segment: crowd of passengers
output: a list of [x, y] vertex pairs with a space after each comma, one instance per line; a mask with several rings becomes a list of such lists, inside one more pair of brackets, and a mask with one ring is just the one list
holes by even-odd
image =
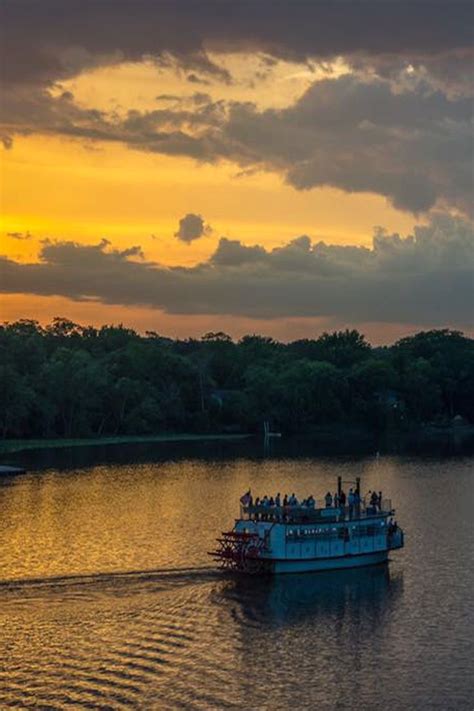
[[[297, 508], [301, 511], [306, 509], [313, 510], [318, 508], [313, 494], [300, 502], [293, 492], [289, 497], [286, 493], [282, 499], [279, 492], [275, 497], [266, 495], [261, 498], [257, 497], [254, 501], [250, 490], [241, 498], [241, 502], [253, 514], [257, 520], [269, 520], [278, 519], [281, 513], [280, 508], [288, 509]], [[332, 495], [329, 490], [324, 498], [324, 508], [346, 509], [350, 519], [360, 515], [361, 503], [361, 498], [358, 490], [351, 488], [347, 496], [343, 490]], [[368, 491], [367, 513], [376, 513], [382, 509], [382, 492]]]

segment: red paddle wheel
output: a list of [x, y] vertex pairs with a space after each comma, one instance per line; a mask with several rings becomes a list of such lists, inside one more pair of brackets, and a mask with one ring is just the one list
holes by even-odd
[[231, 570], [249, 573], [257, 573], [265, 571], [267, 565], [267, 561], [261, 557], [265, 547], [265, 542], [259, 537], [257, 533], [248, 533], [233, 531], [222, 533], [222, 537], [217, 539], [218, 549], [208, 554], [219, 562], [222, 569]]

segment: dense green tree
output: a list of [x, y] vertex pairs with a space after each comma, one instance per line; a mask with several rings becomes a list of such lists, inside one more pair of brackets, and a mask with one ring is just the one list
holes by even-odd
[[424, 421], [435, 420], [442, 411], [441, 394], [440, 384], [436, 381], [434, 368], [429, 361], [421, 357], [412, 362], [403, 379], [403, 396], [409, 410], [416, 421]]
[[332, 363], [303, 360], [297, 361], [281, 372], [278, 381], [279, 402], [281, 403], [285, 425], [292, 430], [300, 431], [311, 424], [321, 424], [325, 422], [338, 422], [342, 417], [343, 380], [337, 368]]
[[24, 433], [29, 415], [33, 408], [34, 398], [34, 392], [29, 386], [25, 378], [11, 365], [0, 365], [0, 400], [1, 404], [0, 413], [0, 427], [3, 438], [8, 434], [12, 436], [20, 436]]
[[77, 433], [86, 435], [94, 433], [97, 427], [97, 422], [100, 418], [101, 401], [100, 392], [105, 385], [105, 378], [104, 371], [91, 355], [82, 349], [77, 350], [60, 346], [45, 365], [41, 379], [55, 412], [57, 432], [63, 436], [70, 437]]
[[[433, 393], [424, 395], [426, 399], [432, 398], [437, 403], [430, 408], [424, 407], [425, 418], [444, 417], [452, 418], [458, 414], [472, 420], [473, 410], [471, 395], [474, 391], [474, 341], [457, 331], [444, 329], [418, 333], [414, 336], [403, 339], [393, 346], [394, 358], [402, 375], [403, 385], [406, 396], [412, 403], [412, 409], [415, 414], [421, 407], [415, 403], [411, 387], [415, 388], [415, 379], [422, 378], [427, 389], [431, 386]], [[420, 363], [413, 374], [413, 368], [415, 363]]]
[[330, 425], [341, 422], [362, 424], [377, 429], [425, 423], [450, 423], [456, 415], [474, 423], [474, 340], [454, 330], [433, 330], [405, 338], [390, 347], [372, 348], [358, 331], [345, 330], [283, 345], [265, 336], [245, 335], [237, 344], [225, 332], [209, 332], [200, 339], [172, 340], [151, 331], [142, 336], [122, 326], [85, 327], [64, 318], [56, 318], [48, 327], [27, 319], [0, 325], [0, 430], [2, 437], [75, 437], [194, 430], [257, 431], [265, 420], [285, 431], [304, 431], [318, 425]]
[[386, 353], [380, 353], [375, 357], [370, 357], [353, 365], [349, 371], [350, 413], [353, 420], [359, 422], [364, 422], [377, 430], [383, 430], [391, 423], [401, 419], [403, 404], [399, 399], [398, 384], [398, 376], [391, 362]]

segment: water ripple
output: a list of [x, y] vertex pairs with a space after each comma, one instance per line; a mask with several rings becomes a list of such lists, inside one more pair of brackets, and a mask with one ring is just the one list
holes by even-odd
[[[217, 467], [206, 464], [129, 467], [103, 467], [70, 473], [54, 472], [1, 487], [0, 674], [0, 709], [141, 709], [145, 711], [241, 709], [346, 709], [352, 706], [389, 711], [422, 708], [438, 711], [471, 711], [474, 692], [471, 672], [473, 631], [470, 595], [474, 583], [472, 566], [466, 565], [466, 553], [472, 546], [473, 461], [450, 461], [449, 472], [445, 465], [397, 460], [370, 462], [273, 461], [256, 463], [244, 460]], [[214, 535], [232, 520], [234, 500], [248, 487], [271, 490], [277, 475], [283, 489], [311, 491], [317, 476], [325, 491], [339, 472], [348, 479], [361, 474], [368, 488], [382, 483], [402, 505], [400, 516], [410, 533], [407, 547], [390, 567], [274, 579], [235, 579], [223, 577], [207, 564], [206, 552]], [[220, 506], [210, 506], [219, 482]]]

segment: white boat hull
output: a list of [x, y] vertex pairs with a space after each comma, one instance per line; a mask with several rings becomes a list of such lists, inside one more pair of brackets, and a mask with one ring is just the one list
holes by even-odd
[[334, 558], [323, 558], [291, 560], [275, 560], [271, 562], [271, 572], [275, 574], [294, 573], [312, 572], [360, 567], [379, 564], [388, 561], [388, 549], [379, 551], [361, 554], [342, 556]]

